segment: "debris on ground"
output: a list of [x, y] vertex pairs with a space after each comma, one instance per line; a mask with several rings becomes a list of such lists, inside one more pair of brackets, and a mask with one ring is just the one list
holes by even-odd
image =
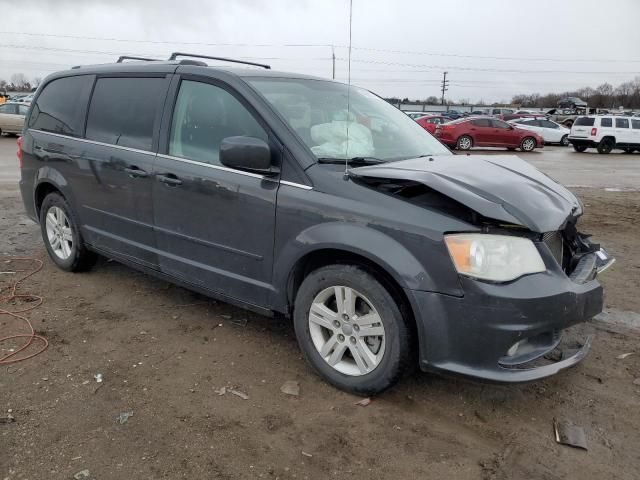
[[634, 385], [636, 385], [640, 386], [640, 377], [638, 378], [636, 378], [633, 382]]
[[300, 390], [299, 382], [291, 380], [284, 382], [284, 384], [280, 387], [281, 392], [287, 395], [295, 396], [299, 396]]
[[94, 378], [97, 383], [99, 383], [103, 382], [103, 375], [102, 373], [98, 373], [94, 375]]
[[313, 455], [304, 451], [301, 451], [301, 453], [302, 455], [310, 458], [314, 456]]
[[15, 422], [15, 417], [10, 413], [9, 412], [6, 416], [0, 417], [0, 424], [7, 424]]
[[558, 421], [554, 418], [554, 429], [556, 441], [558, 443], [581, 449], [588, 450], [585, 433], [582, 427], [576, 426], [568, 421]]
[[231, 320], [232, 325], [243, 327], [246, 327], [248, 320], [247, 318], [239, 318]]
[[369, 397], [365, 398], [364, 398], [354, 403], [354, 405], [360, 406], [365, 407], [363, 406], [368, 406], [372, 401], [373, 400]]
[[88, 469], [84, 469], [74, 474], [73, 477], [75, 480], [79, 480], [86, 479], [90, 478], [90, 472]]
[[244, 400], [248, 400], [249, 398], [249, 397], [246, 393], [233, 389], [227, 389], [228, 392], [241, 398]]
[[224, 386], [219, 389], [215, 389], [214, 391], [218, 396], [222, 396], [226, 394], [227, 393], [237, 396], [243, 399], [243, 400], [247, 400], [249, 399], [249, 395], [241, 391], [235, 389], [231, 387]]
[[619, 359], [624, 359], [635, 353], [633, 352], [627, 352], [629, 353], [624, 353], [617, 356], [616, 358]]
[[122, 425], [123, 424], [127, 423], [128, 419], [134, 415], [134, 411], [130, 411], [128, 412], [124, 412], [120, 413], [118, 417], [116, 418], [116, 422]]

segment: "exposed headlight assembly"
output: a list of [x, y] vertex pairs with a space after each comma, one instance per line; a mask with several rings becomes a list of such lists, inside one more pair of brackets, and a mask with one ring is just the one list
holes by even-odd
[[546, 267], [537, 249], [531, 240], [515, 236], [484, 234], [452, 234], [444, 236], [445, 242], [455, 266], [459, 274], [490, 281], [503, 282], [514, 280], [526, 274], [544, 272]]

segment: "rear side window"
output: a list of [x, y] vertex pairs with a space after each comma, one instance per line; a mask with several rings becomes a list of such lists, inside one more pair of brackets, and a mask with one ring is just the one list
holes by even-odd
[[21, 115], [25, 115], [28, 113], [28, 109], [29, 107], [25, 105], [19, 105], [18, 108], [18, 114]]
[[158, 107], [164, 99], [165, 85], [165, 78], [99, 78], [96, 83], [92, 97], [87, 121], [86, 138], [105, 143], [143, 150], [151, 150], [154, 124]]
[[65, 77], [54, 80], [46, 85], [38, 97], [31, 114], [29, 121], [29, 128], [72, 136], [82, 136], [83, 115], [94, 77], [89, 75], [81, 75], [83, 76]]
[[505, 129], [509, 129], [510, 127], [511, 126], [507, 123], [499, 120], [491, 120], [491, 123], [494, 128]]
[[173, 114], [169, 146], [169, 155], [200, 161], [206, 163], [219, 165], [219, 152], [222, 139], [233, 136], [246, 136], [258, 138], [268, 142], [268, 135], [251, 113], [231, 94], [223, 88], [210, 84], [184, 80], [181, 84]]
[[631, 121], [633, 130], [634, 129], [640, 129], [640, 120], [632, 119]]
[[629, 128], [629, 120], [626, 118], [616, 118], [615, 121], [616, 128]]
[[489, 127], [490, 125], [490, 121], [487, 119], [475, 119], [477, 120], [472, 120], [471, 123], [476, 126], [483, 127]]
[[593, 126], [595, 122], [595, 118], [585, 117], [581, 117], [577, 118], [574, 124], [576, 126]]
[[11, 104], [5, 104], [0, 106], [0, 113], [7, 114], [17, 114], [17, 105]]
[[600, 122], [601, 127], [611, 127], [613, 126], [612, 119], [610, 118], [602, 118]]

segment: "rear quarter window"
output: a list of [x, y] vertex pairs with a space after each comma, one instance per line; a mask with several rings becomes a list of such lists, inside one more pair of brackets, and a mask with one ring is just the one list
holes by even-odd
[[581, 117], [577, 118], [574, 124], [576, 126], [593, 126], [595, 122], [595, 118], [585, 117]]
[[39, 95], [32, 110], [28, 125], [34, 129], [77, 137], [82, 135], [83, 120], [86, 104], [93, 82], [93, 75], [79, 75], [81, 76], [65, 77], [53, 80], [47, 84]]

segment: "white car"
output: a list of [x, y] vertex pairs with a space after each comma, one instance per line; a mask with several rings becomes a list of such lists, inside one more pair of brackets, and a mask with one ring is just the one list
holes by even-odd
[[532, 131], [538, 134], [544, 139], [545, 143], [554, 143], [566, 146], [569, 144], [569, 138], [570, 130], [564, 126], [555, 122], [542, 118], [521, 118], [512, 120], [509, 123], [519, 128]]
[[640, 119], [634, 117], [605, 115], [591, 115], [577, 118], [572, 127], [569, 139], [576, 151], [582, 152], [590, 147], [597, 148], [598, 153], [609, 153], [614, 149], [620, 149], [627, 153], [632, 153], [636, 150], [640, 150]]
[[0, 106], [0, 135], [4, 133], [9, 134], [19, 134], [22, 132], [26, 114], [28, 110], [28, 105], [13, 103], [6, 103], [1, 105]]
[[425, 116], [431, 114], [428, 112], [421, 111], [423, 112], [417, 111], [402, 111], [411, 118], [415, 120], [418, 118]]

